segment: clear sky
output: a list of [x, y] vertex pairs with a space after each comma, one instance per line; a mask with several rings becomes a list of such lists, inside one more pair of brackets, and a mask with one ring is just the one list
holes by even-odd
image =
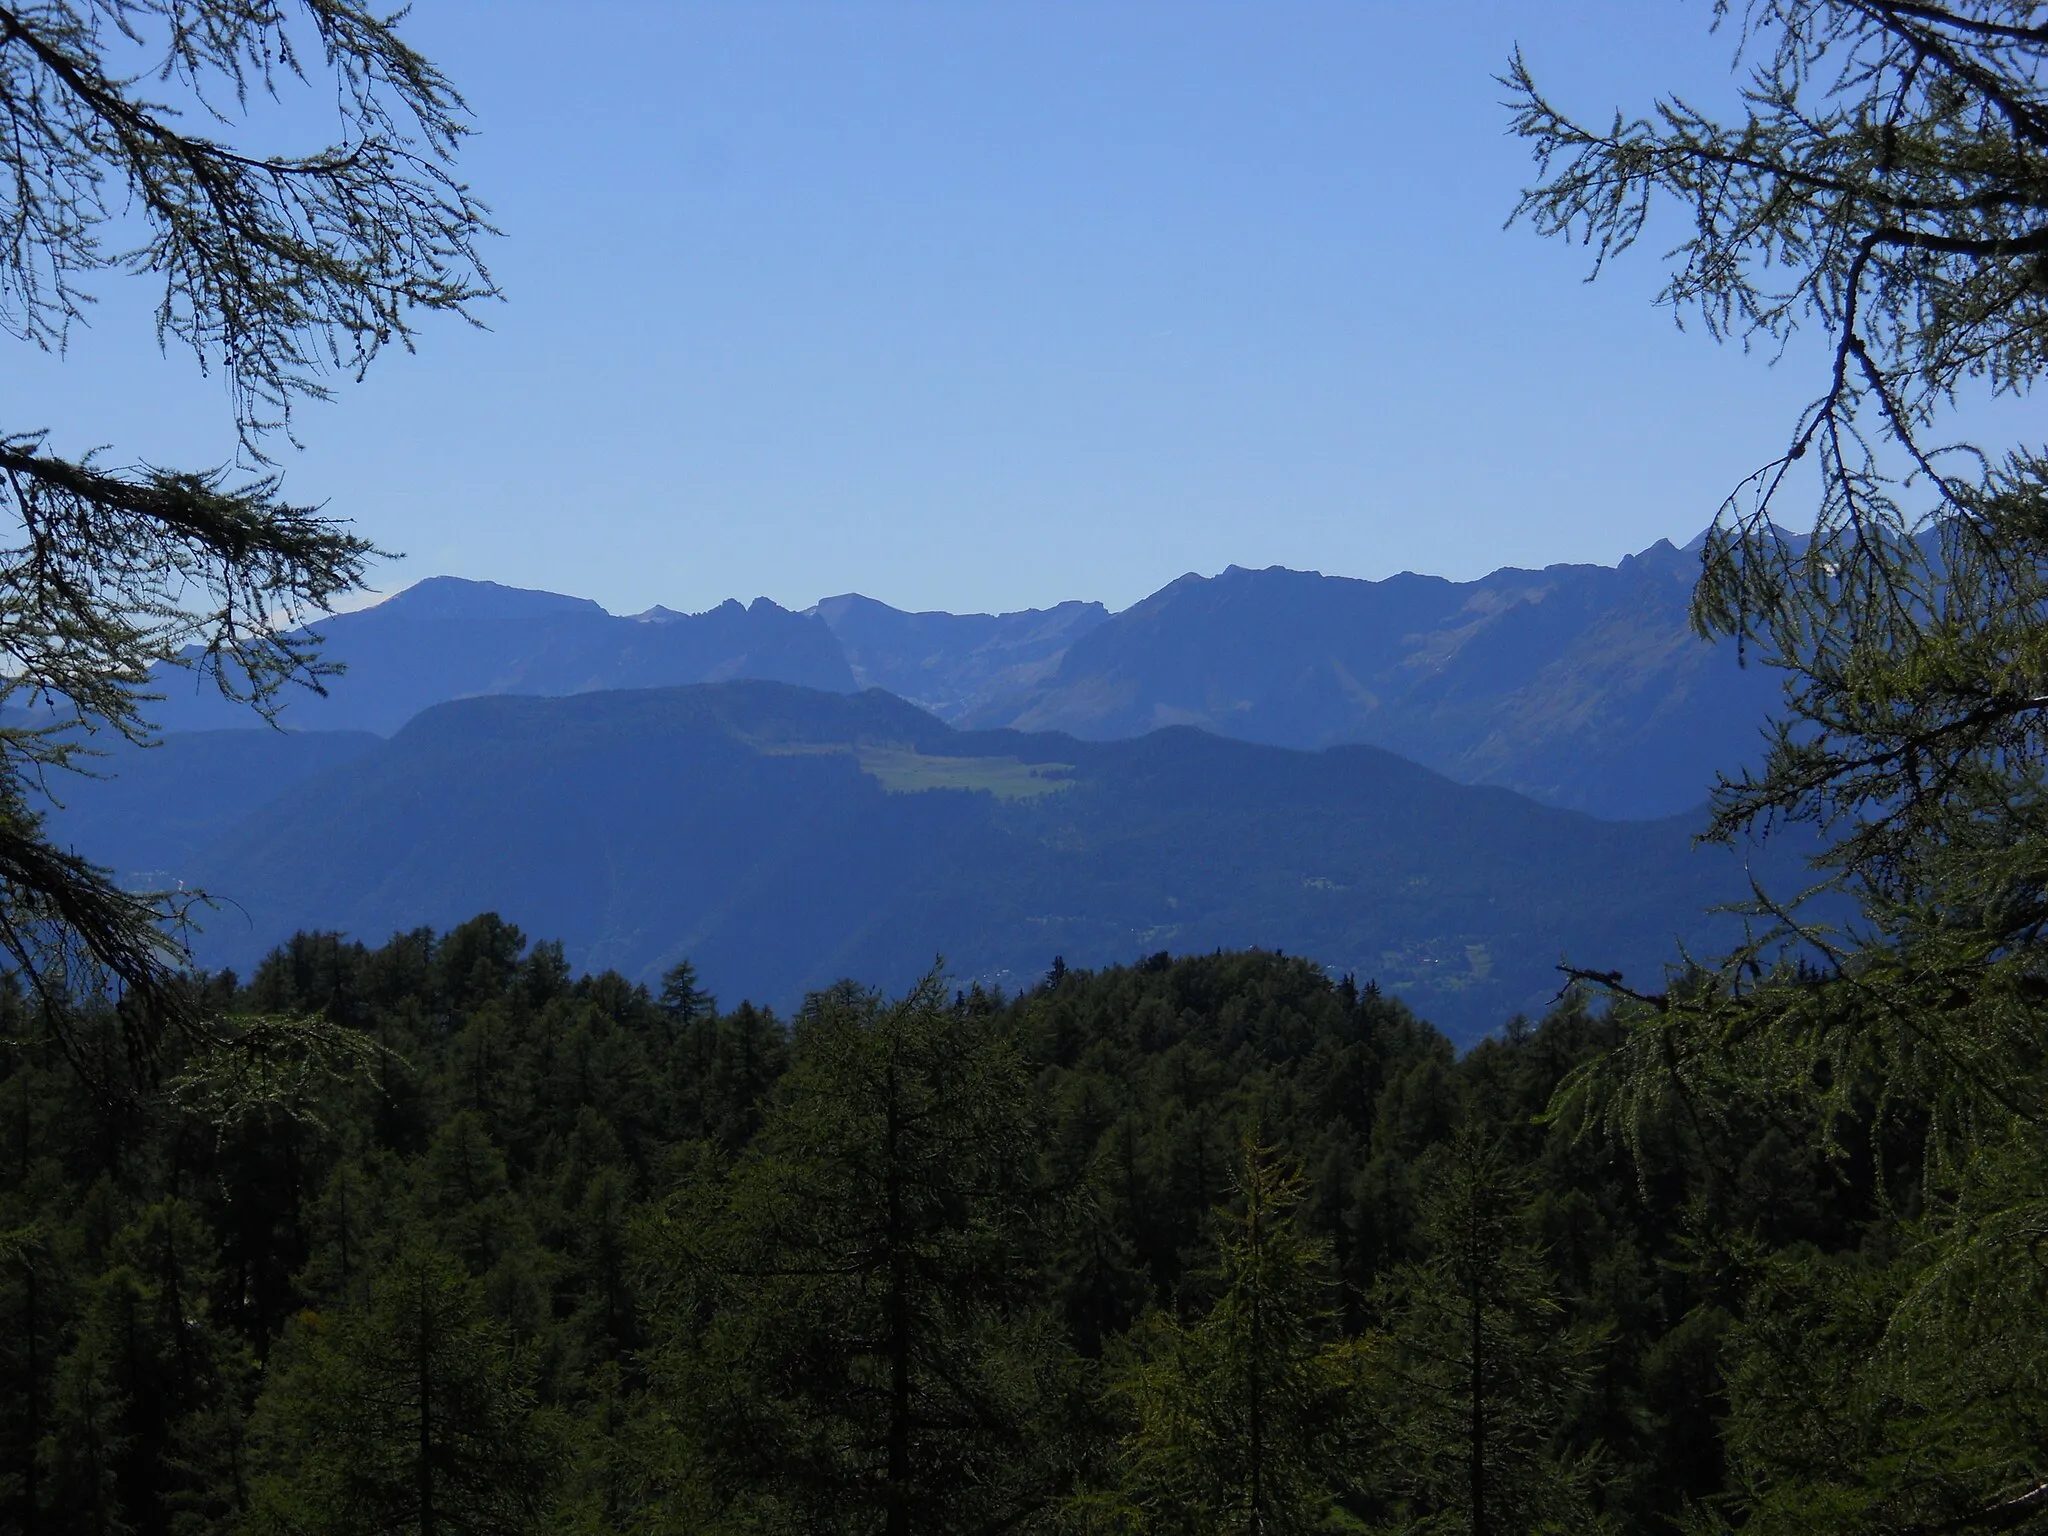
[[[1083, 596], [1122, 607], [1184, 572], [1276, 564], [1374, 578], [1408, 568], [1466, 578], [1500, 565], [1601, 560], [1700, 529], [1732, 482], [1780, 449], [1816, 374], [1716, 346], [1653, 308], [1660, 240], [1588, 287], [1585, 255], [1501, 226], [1530, 170], [1492, 79], [1518, 41], [1556, 97], [1596, 118], [1668, 85], [1725, 98], [1731, 42], [1709, 34], [1707, 0], [1233, 0], [576, 0], [417, 0], [409, 35], [465, 89], [480, 127], [463, 167], [505, 228], [491, 258], [508, 296], [481, 331], [430, 323], [417, 358], [397, 356], [304, 414], [287, 484], [408, 558], [379, 570], [385, 590], [440, 572], [579, 593], [620, 612], [766, 595], [793, 608], [850, 589], [905, 607], [1010, 609]], [[8, 353], [0, 421], [53, 428], [60, 447], [112, 444], [115, 459], [193, 465], [230, 456], [224, 392], [151, 344], [146, 293], [114, 290], [63, 361]]]

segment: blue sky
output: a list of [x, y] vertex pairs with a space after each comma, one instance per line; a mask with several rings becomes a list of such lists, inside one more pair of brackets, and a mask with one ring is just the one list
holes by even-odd
[[[1556, 97], [1596, 118], [1667, 85], [1725, 98], [1730, 42], [1709, 35], [1706, 0], [1550, 0], [1446, 6], [1413, 0], [1149, 0], [698, 0], [651, 3], [418, 0], [410, 34], [466, 90], [480, 127], [463, 166], [506, 230], [491, 257], [508, 296], [480, 331], [430, 324], [417, 357], [396, 356], [303, 415], [287, 484], [408, 557], [379, 571], [386, 590], [441, 572], [574, 592], [621, 611], [767, 595], [792, 607], [851, 589], [906, 607], [1003, 610], [1084, 596], [1122, 607], [1184, 572], [1273, 563], [1374, 578], [1407, 568], [1466, 578], [1500, 565], [1602, 560], [1699, 530], [1731, 483], [1777, 450], [1816, 379], [1802, 352], [1775, 367], [1676, 328], [1655, 308], [1658, 240], [1589, 287], [1584, 255], [1501, 225], [1530, 169], [1491, 80], [1518, 41]], [[129, 461], [211, 463], [232, 453], [223, 391], [150, 343], [146, 293], [115, 289], [64, 360], [9, 355], [0, 419]]]

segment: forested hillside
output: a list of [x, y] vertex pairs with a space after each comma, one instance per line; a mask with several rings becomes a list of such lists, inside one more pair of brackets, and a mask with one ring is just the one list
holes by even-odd
[[0, 1063], [0, 1529], [24, 1532], [1209, 1529], [1359, 1528], [1641, 1530], [1730, 1484], [1730, 1376], [1754, 1397], [1775, 1370], [1825, 1366], [1825, 1341], [1793, 1363], [1731, 1310], [1763, 1266], [1818, 1284], [1837, 1267], [1901, 1265], [1873, 1180], [1905, 1196], [1919, 1169], [1912, 1140], [1829, 1160], [1799, 1118], [1698, 1118], [1675, 1100], [1639, 1119], [1628, 1148], [1594, 1136], [1577, 1101], [1542, 1119], [1568, 1073], [1610, 1044], [1610, 1026], [1572, 1006], [1462, 1056], [1397, 1001], [1258, 951], [1052, 973], [1014, 997], [933, 983], [895, 1000], [842, 984], [785, 1017], [708, 998], [681, 966], [656, 990], [568, 971], [560, 952], [489, 916], [376, 948], [302, 935], [251, 974], [200, 983], [224, 1014], [318, 1014], [361, 1047], [345, 1077], [168, 1055], [131, 1096], [111, 1029], [88, 1034], [75, 1065], [38, 1040], [9, 992]]
[[843, 975], [900, 988], [943, 953], [963, 977], [1015, 987], [1059, 953], [1090, 967], [1145, 952], [1261, 944], [1374, 978], [1465, 1043], [1555, 995], [1560, 959], [1652, 979], [1681, 944], [1702, 951], [1735, 938], [1740, 924], [1709, 909], [1747, 895], [1747, 869], [1797, 871], [1796, 839], [1741, 852], [1694, 846], [1699, 816], [1654, 823], [1605, 822], [1449, 780], [1371, 747], [1296, 753], [1176, 728], [1129, 741], [1083, 742], [1049, 733], [959, 732], [879, 690], [849, 697], [759, 682], [677, 689], [469, 699], [428, 710], [389, 741], [344, 733], [192, 732], [110, 760], [111, 777], [68, 786], [50, 825], [65, 843], [109, 864], [128, 888], [203, 890], [218, 904], [195, 912], [198, 961], [245, 968], [297, 929], [337, 929], [369, 940], [490, 908], [563, 941], [573, 962], [649, 982], [687, 953], [717, 989], [787, 1006]]

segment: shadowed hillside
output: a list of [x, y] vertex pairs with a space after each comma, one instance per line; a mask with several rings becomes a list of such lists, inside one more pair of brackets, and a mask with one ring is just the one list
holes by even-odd
[[[202, 962], [244, 967], [297, 928], [339, 929], [371, 939], [489, 908], [564, 940], [574, 961], [649, 979], [688, 955], [720, 995], [786, 1003], [843, 975], [900, 987], [943, 951], [957, 974], [1016, 986], [1061, 954], [1073, 965], [1249, 945], [1287, 950], [1375, 980], [1466, 1040], [1551, 997], [1560, 955], [1653, 978], [1677, 941], [1706, 936], [1705, 908], [1744, 890], [1734, 856], [1690, 846], [1695, 818], [1620, 824], [1544, 807], [1502, 789], [1466, 787], [1372, 747], [1295, 752], [1175, 728], [1122, 742], [1085, 742], [1049, 733], [959, 732], [879, 690], [851, 696], [754, 683], [570, 696], [473, 698], [429, 710], [387, 742], [254, 732], [174, 736], [161, 748], [119, 760], [116, 780], [79, 786], [57, 827], [135, 883], [199, 885], [233, 904], [212, 914], [196, 946]], [[183, 807], [175, 822], [152, 817], [159, 803]]]

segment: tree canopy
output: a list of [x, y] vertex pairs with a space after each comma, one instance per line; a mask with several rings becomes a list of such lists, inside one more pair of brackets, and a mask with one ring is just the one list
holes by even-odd
[[[927, 985], [888, 1002], [852, 985], [817, 994], [791, 1021], [742, 1005], [683, 1026], [659, 996], [614, 974], [572, 976], [558, 952], [488, 914], [446, 934], [411, 932], [377, 949], [303, 934], [242, 983], [210, 979], [220, 1011], [320, 1015], [386, 1046], [374, 1074], [309, 1077], [303, 1095], [223, 1123], [166, 1085], [107, 1100], [20, 1027], [23, 999], [0, 988], [0, 1531], [702, 1530], [968, 1533], [1380, 1531], [1664, 1530], [1685, 1504], [1723, 1490], [1720, 1347], [1732, 1284], [1690, 1245], [1759, 1229], [1829, 1254], [1855, 1249], [1877, 1207], [1869, 1179], [1749, 1120], [1698, 1127], [1675, 1111], [1656, 1122], [1646, 1171], [1539, 1115], [1563, 1075], [1605, 1046], [1608, 1028], [1575, 1005], [1462, 1056], [1398, 1002], [1271, 953], [1217, 954], [1064, 975], [1014, 998]], [[91, 1042], [116, 1026], [82, 1008]]]

